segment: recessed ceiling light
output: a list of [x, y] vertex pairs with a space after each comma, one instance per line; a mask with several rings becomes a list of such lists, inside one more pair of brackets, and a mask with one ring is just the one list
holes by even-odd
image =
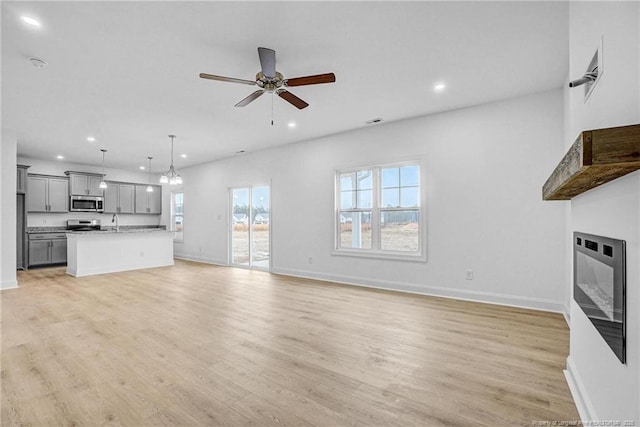
[[296, 127], [296, 123], [294, 122], [289, 122], [288, 125], [289, 128], [294, 128]]
[[41, 27], [41, 23], [37, 20], [31, 17], [22, 15], [20, 18], [23, 22], [31, 26], [36, 27]]
[[32, 65], [37, 68], [45, 68], [48, 64], [47, 62], [40, 58], [34, 57], [29, 57], [28, 60], [31, 64]]
[[55, 157], [59, 160], [65, 159], [64, 158], [64, 156], [62, 155], [58, 155]]
[[139, 166], [140, 171], [141, 170], [144, 170], [145, 168], [145, 166]]
[[439, 92], [443, 91], [446, 87], [447, 86], [443, 83], [438, 83], [434, 85], [434, 91]]
[[95, 142], [96, 138], [95, 140], [95, 137], [89, 136], [88, 138], [87, 136], [87, 141], [90, 142]]
[[181, 154], [181, 158], [187, 158], [187, 154]]

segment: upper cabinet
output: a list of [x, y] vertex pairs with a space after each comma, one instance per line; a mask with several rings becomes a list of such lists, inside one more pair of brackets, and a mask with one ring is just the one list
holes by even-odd
[[26, 203], [28, 212], [68, 212], [69, 192], [69, 180], [63, 177], [29, 174], [27, 177]]
[[134, 213], [135, 185], [127, 183], [107, 182], [107, 188], [105, 191], [105, 213]]
[[17, 173], [16, 186], [18, 194], [22, 194], [26, 193], [27, 183], [27, 169], [31, 166], [21, 165], [17, 165]]
[[69, 176], [70, 195], [77, 195], [103, 196], [103, 190], [99, 188], [99, 185], [102, 180], [102, 175], [98, 174], [83, 173], [79, 172], [68, 171], [64, 173]]
[[[147, 185], [109, 181], [105, 190], [100, 189], [99, 185], [103, 175], [70, 171], [64, 172], [69, 178], [45, 175], [31, 174], [26, 174], [26, 166], [18, 166], [18, 179], [17, 184], [18, 192], [26, 192], [26, 204], [28, 212], [69, 212], [69, 195], [82, 196], [104, 196], [104, 213], [133, 214], [162, 214], [162, 186], [152, 184], [153, 192], [147, 192]], [[24, 178], [20, 178], [21, 170], [24, 174]]]
[[147, 185], [135, 185], [135, 213], [161, 214], [162, 186], [152, 185], [153, 191], [148, 193], [147, 189]]

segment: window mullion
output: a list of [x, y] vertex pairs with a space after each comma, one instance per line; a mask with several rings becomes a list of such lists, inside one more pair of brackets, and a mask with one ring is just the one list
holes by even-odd
[[376, 167], [372, 169], [373, 178], [372, 181], [373, 184], [372, 199], [371, 230], [372, 250], [379, 251], [381, 250], [380, 241], [380, 211], [379, 207], [381, 194], [380, 169]]

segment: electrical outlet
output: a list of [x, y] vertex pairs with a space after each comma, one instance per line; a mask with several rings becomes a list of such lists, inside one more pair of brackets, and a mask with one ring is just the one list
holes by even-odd
[[140, 257], [144, 257], [144, 252], [142, 251], [140, 251]]
[[466, 270], [465, 275], [465, 279], [468, 280], [473, 280], [473, 270]]
[[313, 259], [312, 257], [308, 257], [308, 264], [313, 264]]

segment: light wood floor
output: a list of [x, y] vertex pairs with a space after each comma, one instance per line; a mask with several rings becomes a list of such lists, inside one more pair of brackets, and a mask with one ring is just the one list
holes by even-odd
[[562, 373], [568, 349], [568, 330], [561, 315], [504, 307], [351, 287], [274, 275], [268, 273], [178, 261], [170, 267], [81, 278], [68, 277], [62, 267], [19, 272], [20, 289], [2, 291], [1, 339], [2, 425], [52, 426], [141, 425], [304, 425], [333, 426], [529, 425], [538, 420], [578, 420], [578, 415]]

